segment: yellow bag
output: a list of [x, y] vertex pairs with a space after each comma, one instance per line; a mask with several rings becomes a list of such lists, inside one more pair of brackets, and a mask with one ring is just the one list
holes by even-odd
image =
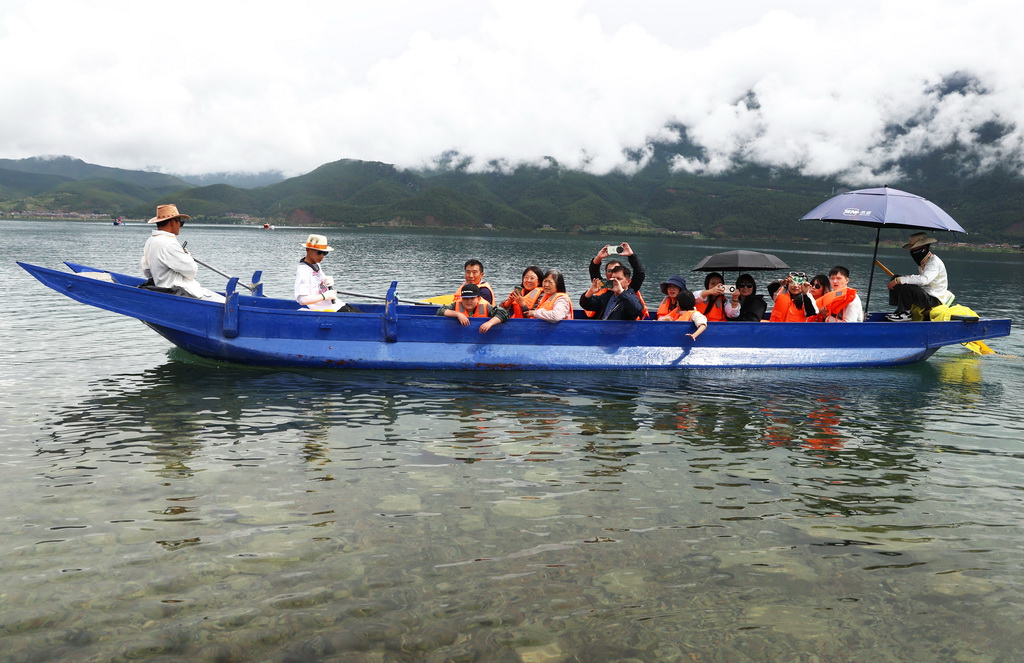
[[[956, 305], [941, 305], [933, 307], [930, 312], [930, 320], [933, 322], [940, 322], [949, 321], [955, 316], [970, 317], [979, 318], [978, 314], [968, 307], [958, 304]], [[989, 354], [995, 354], [993, 350], [982, 341], [973, 341], [961, 344], [973, 352], [980, 355]], [[923, 310], [915, 306], [912, 310], [912, 316], [914, 320], [923, 320]]]

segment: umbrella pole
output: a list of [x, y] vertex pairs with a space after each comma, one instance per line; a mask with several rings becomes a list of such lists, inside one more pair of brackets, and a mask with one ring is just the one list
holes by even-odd
[[880, 236], [880, 231], [881, 225], [876, 228], [876, 238], [869, 279], [869, 283], [866, 298], [864, 314], [865, 320], [866, 320], [868, 316], [873, 278], [875, 271], [875, 266], [877, 259], [877, 254]]

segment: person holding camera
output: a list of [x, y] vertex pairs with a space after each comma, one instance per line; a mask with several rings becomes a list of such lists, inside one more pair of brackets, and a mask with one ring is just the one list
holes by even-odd
[[697, 304], [703, 308], [703, 313], [709, 321], [725, 321], [727, 317], [725, 311], [727, 289], [724, 283], [724, 278], [722, 274], [717, 272], [711, 272], [705, 276], [705, 289], [695, 294]]
[[768, 290], [773, 297], [774, 303], [770, 321], [775, 322], [806, 322], [808, 318], [818, 314], [818, 309], [815, 299], [810, 293], [811, 285], [803, 272], [790, 272], [785, 278], [770, 285]]
[[326, 312], [358, 312], [358, 309], [340, 300], [337, 293], [333, 289], [333, 279], [325, 274], [320, 265], [323, 260], [333, 248], [328, 245], [326, 236], [311, 233], [301, 246], [306, 250], [305, 256], [299, 261], [294, 284], [294, 298], [304, 309]]
[[522, 275], [520, 285], [515, 286], [508, 296], [499, 306], [509, 311], [511, 318], [524, 318], [526, 313], [533, 308], [543, 292], [541, 285], [544, 278], [544, 273], [538, 266], [532, 265], [525, 268]]
[[[622, 256], [626, 258], [629, 264], [629, 268], [633, 277], [631, 281], [633, 289], [640, 299], [642, 308], [642, 319], [646, 319], [649, 315], [647, 305], [639, 291], [645, 280], [645, 270], [638, 258], [628, 243], [624, 242], [618, 245], [607, 245], [603, 247], [589, 264], [589, 274], [591, 281], [602, 279], [601, 266], [605, 258], [612, 257], [604, 266], [604, 279], [610, 282], [613, 269], [617, 266], [626, 267], [619, 257]], [[594, 317], [597, 313], [585, 309], [585, 314], [589, 317]], [[607, 290], [604, 286], [596, 293], [599, 295], [604, 294]]]
[[579, 303], [584, 310], [594, 312], [599, 320], [640, 320], [644, 312], [644, 307], [638, 294], [632, 286], [631, 270], [620, 264], [612, 268], [607, 284], [599, 278], [594, 278], [590, 287], [580, 298]]
[[735, 290], [729, 294], [725, 307], [726, 318], [731, 321], [754, 322], [761, 322], [767, 309], [767, 304], [762, 295], [756, 294], [756, 282], [750, 274], [740, 274], [735, 283]]

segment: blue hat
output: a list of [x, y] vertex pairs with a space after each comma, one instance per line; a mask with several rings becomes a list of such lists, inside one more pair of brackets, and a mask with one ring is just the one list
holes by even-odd
[[687, 284], [685, 279], [679, 275], [675, 275], [660, 284], [660, 288], [663, 294], [667, 294], [667, 288], [669, 285], [673, 285], [683, 290], [687, 290]]

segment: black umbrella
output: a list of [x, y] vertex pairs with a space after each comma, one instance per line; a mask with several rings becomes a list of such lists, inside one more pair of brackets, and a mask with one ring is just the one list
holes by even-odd
[[967, 233], [956, 221], [943, 210], [923, 197], [896, 189], [883, 187], [846, 192], [839, 194], [819, 205], [800, 220], [814, 220], [876, 227], [876, 235], [873, 259], [864, 311], [867, 317], [881, 228], [886, 227], [927, 230], [939, 230]]
[[778, 270], [789, 269], [788, 265], [774, 255], [748, 250], [732, 250], [711, 255], [704, 258], [692, 271], [739, 271], [762, 270]]

